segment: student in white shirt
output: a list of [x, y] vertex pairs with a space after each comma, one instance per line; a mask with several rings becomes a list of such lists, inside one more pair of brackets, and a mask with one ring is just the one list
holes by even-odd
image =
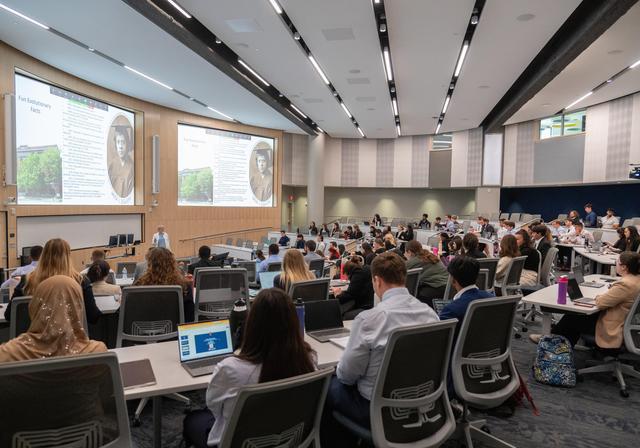
[[31, 263], [24, 266], [19, 267], [12, 273], [10, 278], [3, 282], [0, 289], [3, 289], [13, 287], [15, 288], [19, 283], [21, 277], [27, 275], [33, 271], [37, 267], [40, 256], [43, 250], [43, 246], [38, 245], [30, 247], [30, 255]]
[[375, 257], [371, 265], [372, 280], [375, 294], [382, 299], [374, 308], [362, 312], [354, 319], [349, 339], [330, 386], [324, 412], [321, 433], [321, 445], [332, 448], [354, 446], [350, 435], [332, 418], [332, 411], [336, 410], [365, 427], [370, 427], [370, 418], [369, 407], [373, 389], [382, 361], [390, 333], [397, 328], [434, 322], [440, 320], [434, 310], [411, 295], [405, 286], [406, 275], [407, 271], [405, 261], [398, 255], [392, 252], [386, 252]]
[[594, 237], [589, 231], [585, 230], [583, 225], [581, 222], [577, 222], [573, 225], [574, 229], [565, 235], [561, 237], [561, 242], [567, 244], [572, 244], [583, 245], [588, 242], [589, 243], [594, 243]]
[[567, 233], [567, 229], [563, 226], [560, 220], [553, 220], [551, 224], [551, 232], [552, 236], [560, 237], [561, 236]]
[[260, 291], [252, 305], [245, 325], [243, 342], [239, 354], [225, 359], [216, 365], [206, 393], [207, 408], [190, 413], [184, 420], [183, 434], [188, 445], [200, 448], [219, 445], [227, 422], [232, 414], [239, 387], [283, 379], [315, 371], [315, 353], [302, 337], [293, 300], [284, 292], [276, 287]]
[[614, 215], [615, 211], [611, 208], [608, 208], [605, 216], [601, 218], [601, 222], [603, 230], [604, 229], [617, 229], [619, 226], [619, 218], [615, 216]]
[[152, 240], [152, 247], [161, 247], [166, 249], [171, 250], [170, 244], [170, 240], [169, 236], [165, 231], [165, 226], [160, 224], [157, 228], [157, 233], [154, 234]]
[[[94, 249], [91, 255], [91, 260], [92, 264], [98, 261], [106, 261], [106, 254], [104, 250], [100, 249]], [[106, 279], [106, 283], [114, 285], [115, 283], [115, 272], [111, 269], [109, 269], [109, 274]], [[89, 271], [90, 266], [79, 272], [83, 275], [87, 275]]]

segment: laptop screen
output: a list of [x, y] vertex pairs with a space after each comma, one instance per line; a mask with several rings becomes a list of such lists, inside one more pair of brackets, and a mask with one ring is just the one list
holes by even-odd
[[334, 328], [339, 328], [343, 327], [340, 305], [338, 300], [333, 299], [329, 300], [322, 300], [305, 302], [305, 330], [308, 332]]
[[202, 322], [188, 324], [178, 325], [178, 336], [180, 358], [181, 362], [233, 353], [230, 324], [229, 320], [218, 320], [220, 321]]
[[260, 272], [259, 274], [261, 289], [272, 288], [274, 287], [274, 278], [281, 272]]
[[574, 278], [569, 278], [568, 281], [567, 289], [569, 297], [572, 301], [583, 297], [578, 281]]

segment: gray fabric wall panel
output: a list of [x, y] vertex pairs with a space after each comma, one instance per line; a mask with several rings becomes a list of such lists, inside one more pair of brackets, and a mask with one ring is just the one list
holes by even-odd
[[376, 158], [376, 187], [394, 187], [394, 139], [377, 139]]
[[585, 137], [584, 133], [576, 135], [546, 139], [535, 142], [533, 151], [534, 153], [534, 174], [533, 183], [538, 184], [558, 184], [570, 182], [582, 182], [583, 178], [584, 165]]
[[518, 124], [517, 133], [517, 149], [516, 172], [516, 185], [529, 185], [533, 183], [534, 161], [534, 142], [535, 138], [534, 133], [536, 122], [532, 121]]
[[428, 145], [429, 137], [423, 135], [421, 136], [412, 136], [412, 151], [411, 158], [412, 156], [411, 171], [411, 187], [429, 187], [429, 150]]
[[342, 139], [341, 168], [341, 186], [358, 186], [358, 175], [359, 153], [359, 139], [348, 139]]
[[467, 186], [481, 186], [482, 170], [483, 138], [483, 132], [482, 128], [468, 130], [468, 143], [467, 166]]
[[292, 141], [292, 167], [291, 180], [293, 185], [306, 185], [307, 181], [308, 161], [308, 135], [294, 134]]
[[450, 187], [451, 183], [451, 160], [452, 154], [451, 150], [429, 151], [430, 158], [429, 165], [429, 187], [434, 188]]
[[283, 146], [282, 144], [283, 152], [282, 183], [289, 186], [292, 182], [293, 148], [292, 149], [293, 139], [293, 134], [284, 133], [283, 138]]
[[628, 166], [631, 147], [631, 138], [633, 103], [633, 96], [628, 96], [611, 102], [609, 110], [607, 152], [606, 173], [606, 180], [616, 180], [627, 177], [629, 166]]

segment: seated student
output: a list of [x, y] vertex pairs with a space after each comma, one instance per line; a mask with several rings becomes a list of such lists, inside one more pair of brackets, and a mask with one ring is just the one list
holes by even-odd
[[196, 268], [203, 267], [214, 267], [215, 263], [211, 259], [211, 250], [209, 246], [204, 245], [199, 248], [198, 253], [199, 259], [196, 263], [189, 264], [187, 270], [188, 274], [193, 274]]
[[434, 298], [443, 298], [448, 280], [448, 275], [446, 269], [437, 256], [430, 252], [422, 248], [422, 244], [416, 240], [409, 241], [405, 248], [405, 253], [407, 270], [418, 268], [422, 270], [419, 276], [417, 298], [422, 302], [432, 306], [432, 302]]
[[454, 232], [458, 232], [462, 227], [462, 225], [458, 220], [458, 216], [456, 215], [452, 215], [451, 219], [453, 223]]
[[383, 234], [382, 229], [376, 229], [375, 232], [374, 238], [378, 238], [382, 239], [383, 238]]
[[305, 242], [304, 237], [302, 234], [297, 234], [295, 244], [295, 248], [298, 249], [304, 249]]
[[537, 250], [533, 248], [533, 244], [528, 232], [522, 229], [521, 229], [515, 235], [521, 256], [527, 256], [520, 278], [520, 284], [523, 286], [535, 286], [537, 283], [538, 272], [540, 265], [540, 255]]
[[614, 216], [615, 212], [612, 208], [608, 208], [605, 216], [601, 218], [602, 229], [617, 229], [619, 226], [619, 217]]
[[448, 214], [446, 215], [445, 224], [445, 230], [451, 234], [455, 234], [457, 230], [452, 215]]
[[355, 238], [354, 237], [353, 234], [353, 227], [349, 225], [345, 230], [343, 233], [342, 238], [346, 240]]
[[370, 226], [369, 231], [369, 237], [371, 238], [375, 238], [376, 232], [377, 229], [373, 226]]
[[[640, 293], [640, 254], [632, 252], [622, 252], [616, 265], [616, 271], [621, 278], [596, 297], [596, 306], [600, 309], [599, 313], [589, 315], [573, 314], [565, 314], [559, 322], [552, 327], [552, 333], [564, 336], [575, 346], [581, 334], [594, 335], [597, 347], [619, 349], [623, 344], [623, 329], [625, 320], [634, 302]], [[530, 338], [535, 342], [539, 341], [539, 335], [531, 334]]]
[[287, 292], [292, 283], [296, 282], [316, 279], [316, 277], [313, 273], [309, 271], [308, 266], [305, 262], [301, 252], [294, 250], [288, 250], [285, 254], [282, 263], [282, 272], [274, 277], [274, 287], [278, 287]]
[[324, 257], [317, 254], [316, 253], [316, 243], [312, 240], [307, 240], [306, 242], [305, 240], [304, 255], [304, 260], [307, 264], [311, 261], [317, 259], [324, 259]]
[[[452, 285], [456, 291], [453, 301], [445, 306], [441, 311], [439, 316], [441, 320], [456, 318], [458, 321], [456, 328], [456, 337], [466, 314], [467, 308], [471, 302], [480, 299], [494, 297], [493, 293], [479, 289], [476, 285], [476, 281], [481, 267], [475, 258], [464, 256], [459, 256], [452, 260], [447, 269], [452, 278]], [[453, 344], [455, 346], [455, 339]]]
[[329, 246], [328, 253], [328, 259], [331, 260], [339, 260], [340, 258], [340, 253], [338, 249], [337, 243], [335, 241], [331, 241]]
[[433, 224], [434, 230], [438, 230], [437, 231], [446, 229], [445, 228], [445, 224], [443, 223], [442, 222], [441, 217], [436, 217]]
[[577, 210], [571, 210], [568, 215], [567, 219], [568, 219], [573, 222], [580, 221], [581, 221], [580, 216]]
[[438, 255], [441, 259], [444, 258], [448, 255], [448, 247], [450, 240], [450, 235], [446, 232], [442, 232], [437, 236], [439, 236], [438, 249]]
[[325, 244], [323, 235], [319, 234], [316, 238], [316, 251], [319, 251], [324, 255], [326, 248], [326, 242]]
[[388, 233], [384, 235], [384, 238], [385, 250], [391, 250], [397, 247], [396, 241], [391, 232], [388, 232]]
[[315, 236], [319, 234], [318, 229], [316, 225], [315, 221], [312, 221], [309, 227], [309, 234], [313, 236]]
[[340, 256], [341, 257], [345, 256], [346, 250], [346, 248], [344, 244], [338, 244], [338, 249]]
[[327, 235], [325, 236], [330, 236], [330, 231], [326, 223], [323, 223], [319, 233], [320, 236]]
[[252, 304], [246, 321], [243, 340], [239, 352], [233, 356], [223, 360], [215, 366], [206, 394], [207, 408], [190, 413], [184, 418], [183, 435], [188, 444], [197, 448], [205, 448], [219, 445], [225, 428], [233, 412], [239, 388], [248, 385], [273, 381], [289, 378], [315, 371], [316, 354], [304, 340], [300, 330], [293, 300], [281, 290], [274, 288], [260, 291]]
[[385, 226], [382, 233], [384, 237], [386, 234], [392, 234], [392, 230], [390, 225], [386, 225], [388, 226]]
[[[91, 258], [91, 264], [95, 263], [97, 261], [106, 261], [106, 252], [102, 249], [96, 249], [92, 251]], [[111, 284], [115, 284], [115, 272], [111, 269], [109, 273], [112, 274], [107, 277], [106, 282]], [[87, 267], [79, 272], [83, 275], [87, 275], [89, 268]]]
[[625, 246], [622, 251], [629, 251], [636, 252], [640, 246], [640, 236], [636, 227], [634, 226], [628, 226], [624, 228]]
[[344, 263], [343, 271], [349, 280], [349, 285], [347, 289], [336, 288], [332, 288], [333, 295], [339, 300], [342, 307], [343, 315], [344, 319], [353, 319], [360, 311], [373, 308], [374, 293], [371, 276], [371, 272], [369, 266], [363, 265], [359, 256], [354, 256]]
[[279, 240], [278, 243], [279, 246], [288, 246], [290, 242], [290, 239], [286, 234], [285, 230], [281, 230], [281, 235]]
[[412, 224], [408, 224], [405, 233], [405, 241], [412, 241], [414, 238], [414, 231], [413, 226]]
[[268, 248], [268, 257], [258, 264], [257, 273], [267, 271], [269, 263], [273, 263], [280, 262], [283, 261], [279, 255], [279, 247], [276, 243], [271, 243]]
[[337, 238], [341, 238], [342, 236], [342, 232], [340, 228], [340, 225], [336, 222], [335, 222], [332, 227], [330, 237]]
[[[17, 297], [33, 295], [39, 284], [48, 278], [58, 275], [63, 275], [71, 278], [81, 286], [82, 290], [84, 306], [88, 323], [95, 324], [102, 314], [96, 304], [90, 281], [73, 268], [71, 258], [71, 252], [69, 244], [63, 239], [56, 238], [48, 241], [45, 245], [37, 266], [31, 273], [26, 276], [22, 276], [20, 282], [16, 287], [12, 298]], [[9, 323], [11, 315], [11, 309], [10, 302], [5, 311], [5, 319]]]
[[563, 226], [563, 223], [559, 220], [555, 220], [551, 222], [551, 232], [552, 236], [556, 237], [560, 237], [568, 232], [567, 228]]
[[474, 233], [468, 233], [463, 236], [462, 242], [462, 254], [474, 258], [487, 258], [487, 255], [479, 249], [480, 244], [478, 238]]
[[461, 254], [462, 248], [462, 239], [460, 236], [456, 235], [448, 241], [447, 248], [447, 255], [443, 257], [440, 257], [442, 262], [444, 266], [448, 266], [449, 262], [456, 257]]
[[406, 232], [406, 230], [403, 224], [399, 224], [397, 227], [397, 231], [395, 235], [395, 237], [399, 240], [405, 240]]
[[377, 254], [374, 251], [372, 247], [369, 243], [365, 242], [361, 244], [362, 251], [362, 255], [364, 259], [364, 262], [366, 266], [370, 266], [373, 260]]
[[503, 223], [505, 234], [511, 234], [511, 235], [515, 234], [515, 223], [512, 221], [505, 220]]
[[24, 266], [19, 267], [13, 271], [9, 279], [2, 283], [0, 289], [15, 287], [19, 284], [21, 277], [26, 276], [34, 270], [37, 266], [41, 255], [43, 250], [43, 247], [39, 245], [35, 245], [30, 248], [30, 253], [29, 258], [31, 259], [30, 263]]
[[86, 276], [90, 280], [94, 296], [116, 296], [118, 299], [122, 293], [120, 286], [107, 283], [106, 280], [110, 272], [112, 272], [108, 263], [103, 260], [95, 261], [88, 269]]
[[531, 234], [533, 242], [533, 247], [539, 251], [541, 256], [541, 262], [543, 263], [550, 248], [552, 240], [550, 231], [548, 227], [543, 224], [532, 226], [531, 230]]
[[594, 241], [594, 237], [589, 231], [585, 230], [583, 224], [577, 221], [573, 223], [574, 230], [564, 235], [560, 238], [560, 242], [566, 244], [572, 244], [583, 245], [587, 243], [592, 244]]
[[138, 280], [134, 282], [134, 286], [157, 285], [173, 285], [180, 286], [182, 289], [184, 312], [185, 322], [192, 322], [194, 319], [194, 312], [193, 283], [185, 278], [183, 274], [179, 269], [175, 258], [172, 252], [165, 248], [155, 248], [149, 255], [148, 264], [148, 269]]
[[364, 238], [364, 234], [363, 233], [357, 224], [354, 224], [353, 231], [353, 238], [356, 239], [360, 239]]
[[587, 203], [584, 207], [584, 208], [586, 214], [584, 220], [584, 226], [590, 228], [596, 228], [597, 226], [597, 214], [593, 211], [593, 207], [591, 203]]
[[371, 220], [371, 224], [375, 226], [382, 226], [383, 223], [382, 222], [380, 215], [376, 213], [374, 216]]
[[626, 238], [624, 232], [624, 228], [617, 228], [616, 230], [617, 234], [617, 238], [618, 238], [614, 244], [612, 244], [608, 242], [604, 242], [604, 245], [609, 247], [610, 248], [614, 249], [614, 251], [623, 251], [626, 247]]
[[432, 308], [413, 297], [405, 287], [406, 277], [406, 268], [404, 260], [396, 253], [384, 253], [375, 258], [371, 267], [372, 282], [375, 294], [382, 299], [374, 308], [359, 313], [354, 319], [347, 345], [337, 367], [336, 375], [332, 380], [326, 401], [321, 428], [321, 446], [334, 448], [355, 446], [352, 436], [333, 419], [332, 411], [336, 410], [362, 426], [370, 427], [370, 401], [390, 333], [399, 328], [439, 321], [438, 317]]
[[480, 236], [484, 238], [490, 239], [496, 236], [497, 236], [497, 234], [496, 230], [492, 224], [490, 224], [489, 218], [483, 217], [481, 219]]
[[427, 215], [426, 213], [422, 215], [422, 218], [418, 224], [421, 229], [426, 230], [430, 229], [431, 227], [431, 223], [428, 219], [428, 213]]
[[498, 261], [495, 278], [496, 282], [500, 282], [504, 279], [507, 269], [513, 258], [520, 256], [520, 252], [518, 247], [518, 243], [515, 236], [510, 234], [504, 236], [500, 241], [499, 261]]
[[385, 247], [385, 243], [383, 239], [381, 238], [376, 238], [374, 241], [373, 246], [373, 250], [376, 255], [382, 253], [386, 251]]
[[266, 258], [264, 255], [263, 251], [261, 249], [257, 249], [255, 253], [256, 261], [257, 266], [258, 266], [260, 262], [264, 261]]

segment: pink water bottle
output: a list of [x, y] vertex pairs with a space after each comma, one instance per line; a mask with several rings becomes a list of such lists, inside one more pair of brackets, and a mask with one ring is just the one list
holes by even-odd
[[567, 297], [567, 293], [568, 277], [566, 276], [561, 276], [558, 281], [558, 290], [557, 303], [560, 304], [566, 304]]
[[438, 247], [433, 247], [432, 249], [432, 253], [436, 256], [438, 256], [438, 251], [439, 253]]

